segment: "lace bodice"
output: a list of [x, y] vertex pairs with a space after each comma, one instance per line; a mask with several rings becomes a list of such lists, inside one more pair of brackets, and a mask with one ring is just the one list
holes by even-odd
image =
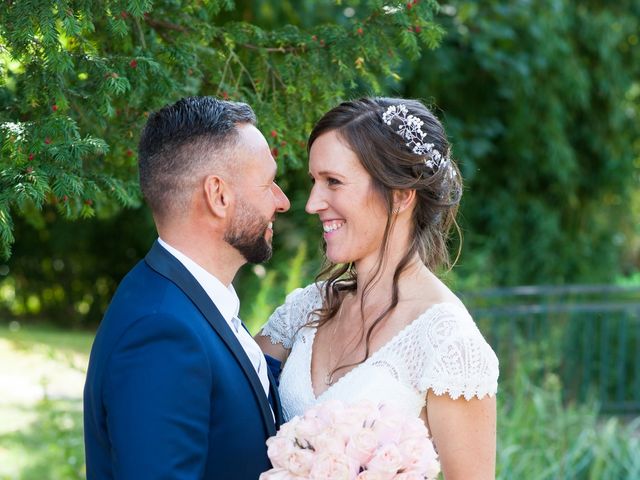
[[475, 396], [479, 398], [497, 393], [498, 361], [492, 349], [485, 341], [468, 312], [461, 306], [451, 303], [442, 303], [431, 306], [361, 364], [350, 371], [316, 398], [311, 380], [311, 360], [316, 328], [306, 326], [311, 311], [321, 306], [322, 298], [320, 289], [315, 283], [303, 289], [298, 289], [287, 296], [286, 302], [273, 313], [260, 334], [270, 337], [272, 343], [279, 343], [291, 350], [280, 377], [280, 393], [285, 421], [301, 414], [313, 404], [333, 399], [352, 401], [363, 399], [394, 404], [408, 414], [418, 416], [424, 406], [428, 388], [438, 395], [447, 394], [456, 399], [462, 396], [468, 400]]

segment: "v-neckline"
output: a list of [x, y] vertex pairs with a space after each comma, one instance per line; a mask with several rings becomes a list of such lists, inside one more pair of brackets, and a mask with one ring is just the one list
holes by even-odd
[[433, 310], [437, 307], [444, 305], [456, 305], [450, 302], [439, 302], [431, 305], [417, 317], [402, 328], [387, 341], [361, 363], [357, 365], [342, 376], [317, 395], [313, 382], [312, 370], [314, 349], [317, 328], [313, 328], [312, 336], [310, 339], [310, 346], [308, 358], [309, 388], [314, 401], [318, 401], [347, 377], [351, 376], [351, 374], [368, 363], [382, 351], [386, 349], [395, 342], [402, 335]]

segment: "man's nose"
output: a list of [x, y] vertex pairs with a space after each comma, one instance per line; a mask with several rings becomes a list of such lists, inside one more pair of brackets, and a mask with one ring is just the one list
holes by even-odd
[[288, 198], [277, 184], [274, 183], [275, 188], [276, 204], [276, 210], [279, 212], [285, 212], [289, 210], [290, 206], [290, 202]]

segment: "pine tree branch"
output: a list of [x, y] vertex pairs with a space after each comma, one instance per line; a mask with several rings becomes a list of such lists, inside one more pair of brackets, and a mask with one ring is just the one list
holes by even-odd
[[300, 53], [304, 51], [304, 47], [296, 47], [292, 46], [286, 47], [266, 47], [254, 45], [252, 44], [242, 43], [238, 45], [251, 50], [257, 50], [270, 53]]
[[277, 70], [270, 62], [266, 61], [266, 65], [271, 77], [272, 81], [272, 88], [275, 92], [276, 87], [275, 82], [276, 80], [281, 84], [283, 88], [287, 88], [285, 83], [282, 79]]
[[138, 35], [140, 39], [142, 48], [145, 50], [147, 49], [146, 43], [143, 30], [142, 30], [140, 22], [138, 17], [134, 17], [134, 21]]
[[157, 20], [152, 18], [148, 15], [145, 15], [144, 18], [146, 22], [155, 30], [161, 29], [177, 31], [184, 33], [191, 31], [188, 28], [165, 20]]
[[221, 78], [218, 85], [217, 92], [220, 92], [220, 90], [224, 82], [231, 59], [231, 55], [228, 55], [224, 65], [222, 73]]
[[[175, 23], [164, 20], [160, 20], [154, 19], [146, 15], [145, 20], [166, 42], [168, 39], [160, 30], [169, 30], [184, 33], [190, 32], [191, 29]], [[295, 46], [267, 47], [248, 43], [238, 43], [239, 46], [251, 50], [257, 50], [270, 53], [301, 53], [305, 51], [305, 47]]]
[[[254, 81], [250, 71], [247, 69], [238, 56], [238, 55], [233, 52], [230, 52], [230, 55], [232, 55], [235, 62], [239, 65], [241, 72], [244, 72], [247, 76], [247, 77], [251, 84], [253, 89], [259, 97], [259, 92], [257, 87]], [[240, 72], [237, 78], [238, 79], [238, 83], [236, 83], [235, 90], [237, 90], [239, 85], [239, 82], [242, 76]]]

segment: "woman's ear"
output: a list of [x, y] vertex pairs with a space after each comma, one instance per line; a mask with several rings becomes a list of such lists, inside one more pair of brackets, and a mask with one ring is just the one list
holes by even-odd
[[393, 213], [397, 215], [411, 208], [415, 202], [416, 194], [415, 189], [403, 189], [401, 190], [394, 190], [393, 195]]
[[207, 206], [211, 213], [220, 218], [224, 218], [228, 216], [233, 198], [233, 193], [229, 186], [229, 184], [220, 177], [215, 175], [208, 175], [204, 181], [204, 192]]

